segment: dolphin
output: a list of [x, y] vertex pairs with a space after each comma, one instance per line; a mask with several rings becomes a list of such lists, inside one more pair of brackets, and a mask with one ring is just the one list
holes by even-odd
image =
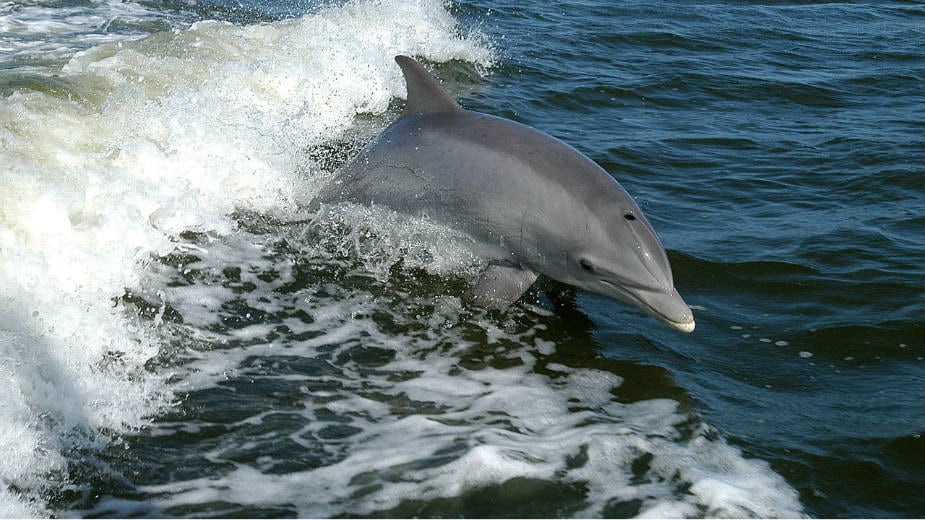
[[338, 171], [316, 198], [316, 203], [346, 202], [379, 206], [414, 216], [426, 216], [472, 237], [474, 253], [487, 260], [487, 267], [465, 297], [473, 303], [485, 307], [503, 309], [518, 300], [541, 274], [578, 288], [601, 294], [632, 304], [678, 331], [691, 332], [696, 328], [692, 311], [674, 288], [671, 267], [659, 239], [636, 203], [614, 178], [584, 154], [550, 135], [507, 119], [463, 109], [423, 66], [408, 56], [395, 56], [407, 85], [407, 101], [401, 116], [377, 136], [358, 156]]

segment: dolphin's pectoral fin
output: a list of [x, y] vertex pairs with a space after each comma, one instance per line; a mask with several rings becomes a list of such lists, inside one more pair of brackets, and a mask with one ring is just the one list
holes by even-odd
[[528, 269], [517, 266], [496, 264], [489, 266], [480, 276], [477, 282], [466, 294], [466, 300], [476, 305], [494, 309], [505, 309], [520, 298], [529, 288], [537, 278], [538, 274]]

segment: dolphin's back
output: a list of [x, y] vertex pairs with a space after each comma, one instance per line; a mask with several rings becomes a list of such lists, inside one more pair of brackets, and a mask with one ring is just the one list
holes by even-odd
[[321, 195], [322, 202], [342, 201], [381, 205], [412, 215], [426, 214], [433, 219], [464, 229], [472, 234], [503, 234], [513, 239], [511, 227], [519, 226], [524, 219], [555, 219], [556, 208], [567, 204], [568, 199], [581, 198], [580, 207], [587, 207], [589, 200], [599, 199], [609, 207], [622, 198], [633, 204], [616, 181], [594, 163], [557, 139], [522, 125], [504, 119], [469, 111], [460, 110], [448, 113], [418, 113], [403, 116], [389, 127], [355, 159], [340, 171], [336, 179]]
[[[509, 120], [462, 109], [433, 76], [414, 60], [404, 56], [396, 56], [406, 80], [408, 97], [402, 116], [387, 128], [321, 192], [320, 202], [348, 201], [356, 203], [381, 205], [412, 215], [426, 214], [434, 219], [466, 230], [475, 235], [511, 236], [510, 227], [530, 218], [534, 220], [556, 219], [556, 209], [567, 211], [590, 206], [597, 216], [635, 210], [635, 205], [618, 183], [596, 164], [573, 148], [547, 134]], [[624, 208], [614, 208], [614, 202], [625, 201]]]

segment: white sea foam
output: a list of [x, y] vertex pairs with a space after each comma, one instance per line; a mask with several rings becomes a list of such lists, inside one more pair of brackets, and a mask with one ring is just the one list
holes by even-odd
[[[91, 513], [169, 515], [205, 504], [225, 504], [229, 512], [238, 507], [283, 508], [299, 516], [368, 515], [397, 508], [401, 516], [414, 513], [413, 504], [461, 496], [521, 478], [585, 488], [584, 508], [570, 512], [577, 516], [613, 516], [619, 503], [642, 517], [770, 517], [802, 515], [796, 492], [764, 462], [746, 458], [707, 426], [692, 423], [677, 401], [661, 398], [621, 404], [613, 396], [624, 380], [611, 372], [541, 361], [548, 352], [543, 324], [523, 308], [512, 310], [512, 319], [528, 325], [504, 325], [478, 311], [462, 311], [457, 297], [407, 293], [395, 307], [382, 279], [357, 288], [333, 284], [308, 285], [298, 292], [282, 294], [278, 289], [292, 282], [303, 254], [325, 256], [329, 245], [302, 243], [303, 253], [281, 255], [273, 252], [278, 237], [237, 233], [199, 252], [195, 267], [202, 275], [201, 282], [164, 288], [163, 295], [185, 316], [199, 317], [175, 329], [182, 334], [193, 334], [212, 346], [186, 350], [175, 389], [184, 393], [220, 388], [244, 380], [250, 385], [279, 384], [279, 370], [263, 370], [288, 358], [320, 360], [337, 365], [338, 375], [302, 373], [288, 374], [304, 406], [293, 409], [261, 410], [227, 429], [259, 424], [277, 414], [291, 417], [262, 435], [230, 436], [202, 456], [217, 469], [205, 477], [139, 486], [143, 504], [103, 499]], [[277, 317], [303, 309], [312, 321], [272, 319], [203, 336], [202, 332], [242, 311], [216, 305], [234, 300], [243, 308]], [[280, 439], [292, 440], [327, 461], [308, 469], [284, 470], [292, 455], [275, 451]], [[233, 287], [217, 288], [219, 272], [229, 264], [242, 268], [237, 278], [253, 289], [236, 294]], [[350, 353], [357, 347], [391, 353], [388, 361], [371, 370]], [[180, 423], [158, 425], [163, 436], [214, 425]], [[330, 426], [353, 428], [353, 434], [319, 443]], [[479, 349], [480, 367], [466, 368], [463, 361], [470, 349]], [[263, 453], [253, 464], [240, 462], [241, 451]], [[282, 322], [289, 326], [291, 335], [278, 337], [273, 327]], [[202, 304], [214, 305], [212, 313], [186, 312]], [[310, 389], [324, 382], [337, 382], [334, 391]], [[411, 328], [416, 321], [446, 326]], [[273, 269], [277, 276], [261, 279], [258, 275]], [[501, 359], [504, 369], [490, 366]]]
[[[381, 112], [404, 88], [391, 57], [402, 52], [441, 61], [457, 58], [487, 65], [492, 55], [476, 35], [460, 35], [455, 20], [439, 1], [362, 1], [324, 9], [300, 19], [242, 27], [220, 22], [201, 21], [188, 28], [128, 42], [132, 35], [79, 52], [60, 70], [54, 93], [18, 91], [0, 101], [0, 407], [0, 473], [0, 516], [47, 515], [44, 497], [68, 473], [69, 455], [106, 445], [110, 435], [139, 428], [171, 402], [171, 390], [163, 383], [168, 374], [149, 371], [144, 365], [163, 348], [147, 327], [128, 317], [119, 299], [127, 288], [139, 290], [149, 258], [173, 251], [175, 235], [190, 229], [226, 235], [236, 230], [230, 213], [242, 209], [287, 218], [313, 191], [313, 165], [304, 159], [305, 148], [339, 138], [359, 112]], [[8, 51], [52, 52], [29, 35], [75, 32], [107, 22], [106, 4], [92, 4], [93, 9], [51, 18], [40, 4], [23, 6], [0, 3], [1, 44]], [[131, 3], [138, 17], [152, 13]], [[73, 53], [75, 46], [62, 46], [61, 54]]]

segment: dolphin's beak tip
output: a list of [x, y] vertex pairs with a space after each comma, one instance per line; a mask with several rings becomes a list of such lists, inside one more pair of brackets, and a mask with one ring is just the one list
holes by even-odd
[[696, 326], [696, 322], [692, 319], [691, 321], [687, 322], [674, 322], [670, 324], [674, 329], [684, 333], [690, 333], [694, 331]]
[[678, 292], [672, 288], [671, 294], [667, 294], [667, 299], [662, 302], [663, 313], [659, 316], [661, 320], [675, 330], [685, 333], [690, 333], [694, 331], [696, 326], [695, 318], [691, 309], [684, 301]]

